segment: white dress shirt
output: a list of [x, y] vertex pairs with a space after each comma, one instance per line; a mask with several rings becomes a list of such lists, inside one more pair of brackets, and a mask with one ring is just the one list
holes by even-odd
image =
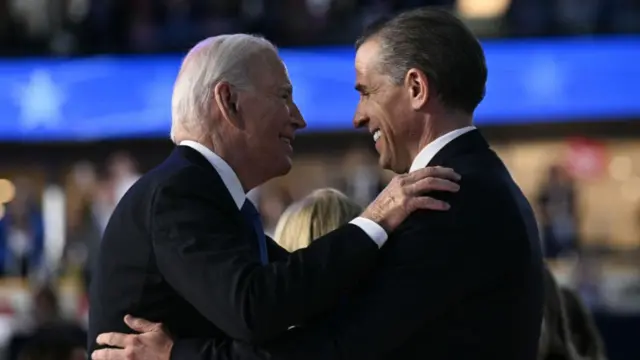
[[[208, 160], [220, 176], [222, 180], [232, 197], [239, 210], [247, 199], [246, 195], [239, 179], [231, 167], [219, 156], [205, 146], [195, 141], [186, 140], [179, 143], [182, 146], [187, 146], [197, 151]], [[352, 220], [350, 223], [359, 227], [381, 248], [388, 239], [388, 234], [380, 225], [369, 219], [359, 217]]]
[[415, 158], [410, 168], [409, 172], [411, 172], [426, 167], [436, 154], [441, 150], [449, 143], [458, 137], [466, 133], [476, 129], [474, 126], [467, 126], [467, 127], [456, 129], [437, 138], [422, 149]]

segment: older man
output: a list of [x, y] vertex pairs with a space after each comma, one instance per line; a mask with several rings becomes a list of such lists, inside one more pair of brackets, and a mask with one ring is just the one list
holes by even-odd
[[487, 72], [482, 48], [470, 31], [452, 15], [441, 10], [420, 9], [405, 13], [373, 27], [357, 42], [356, 67], [356, 87], [361, 96], [354, 122], [356, 126], [369, 128], [379, 154], [381, 166], [396, 172], [412, 174], [428, 166], [449, 166], [462, 175], [460, 192], [441, 194], [452, 206], [449, 212], [419, 211], [413, 214], [391, 234], [392, 241], [382, 249], [381, 259], [373, 275], [352, 292], [352, 296], [328, 317], [288, 332], [275, 341], [259, 347], [251, 346], [241, 341], [227, 342], [207, 338], [170, 340], [157, 324], [127, 317], [127, 323], [143, 335], [104, 334], [99, 341], [126, 349], [94, 354], [95, 359], [124, 359], [125, 353], [132, 359], [233, 359], [319, 359], [452, 359], [535, 360], [542, 315], [542, 265], [537, 227], [531, 207], [499, 158], [472, 124], [473, 112], [484, 97]]
[[442, 178], [458, 179], [458, 175], [449, 169], [433, 168], [398, 178], [358, 218], [319, 240], [307, 249], [290, 254], [265, 237], [257, 211], [245, 195], [247, 191], [290, 170], [293, 137], [305, 124], [292, 98], [292, 88], [284, 66], [272, 44], [263, 39], [247, 35], [226, 35], [205, 40], [193, 49], [185, 59], [176, 82], [172, 102], [172, 139], [178, 145], [166, 161], [140, 179], [121, 200], [111, 218], [104, 234], [99, 261], [90, 296], [90, 350], [97, 349], [96, 335], [109, 331], [128, 331], [121, 318], [129, 313], [155, 321], [162, 321], [175, 336], [182, 338], [205, 336], [222, 341], [233, 339], [259, 344], [275, 339], [294, 324], [300, 324], [337, 303], [346, 289], [353, 287], [374, 264], [387, 237], [412, 211], [419, 209], [447, 210], [447, 203], [420, 195], [429, 190], [457, 191], [458, 185]]

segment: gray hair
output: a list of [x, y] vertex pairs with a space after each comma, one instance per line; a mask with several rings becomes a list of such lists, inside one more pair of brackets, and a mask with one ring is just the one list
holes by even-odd
[[204, 124], [208, 117], [215, 85], [223, 81], [227, 82], [239, 90], [250, 90], [254, 85], [250, 66], [253, 59], [257, 56], [266, 52], [277, 54], [277, 49], [272, 43], [262, 37], [246, 34], [232, 34], [211, 37], [202, 41], [192, 48], [184, 59], [173, 89], [172, 102], [172, 116], [171, 139], [176, 143], [176, 133], [181, 130], [188, 131], [203, 130]]

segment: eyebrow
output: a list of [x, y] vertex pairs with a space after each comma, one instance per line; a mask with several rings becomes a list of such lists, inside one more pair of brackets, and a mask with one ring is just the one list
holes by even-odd
[[356, 84], [355, 86], [355, 90], [362, 93], [362, 92], [366, 92], [366, 87], [364, 85], [360, 84]]
[[286, 84], [288, 85], [284, 85], [281, 87], [281, 91], [282, 90], [290, 94], [293, 92], [293, 86], [290, 84]]

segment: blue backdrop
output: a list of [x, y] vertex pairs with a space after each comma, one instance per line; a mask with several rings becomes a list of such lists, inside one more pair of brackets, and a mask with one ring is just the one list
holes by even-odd
[[[0, 140], [29, 141], [74, 140], [121, 137], [168, 136], [170, 124], [170, 101], [173, 83], [182, 57], [176, 55], [159, 57], [101, 57], [73, 60], [0, 60]], [[478, 108], [476, 124], [517, 124], [640, 117], [640, 38], [624, 38], [552, 40], [502, 41], [484, 43], [489, 70], [486, 100]], [[358, 97], [354, 89], [353, 48], [324, 48], [304, 50], [282, 50], [281, 54], [287, 65], [295, 88], [294, 96], [309, 125], [309, 131], [341, 130], [351, 128], [351, 119]]]

